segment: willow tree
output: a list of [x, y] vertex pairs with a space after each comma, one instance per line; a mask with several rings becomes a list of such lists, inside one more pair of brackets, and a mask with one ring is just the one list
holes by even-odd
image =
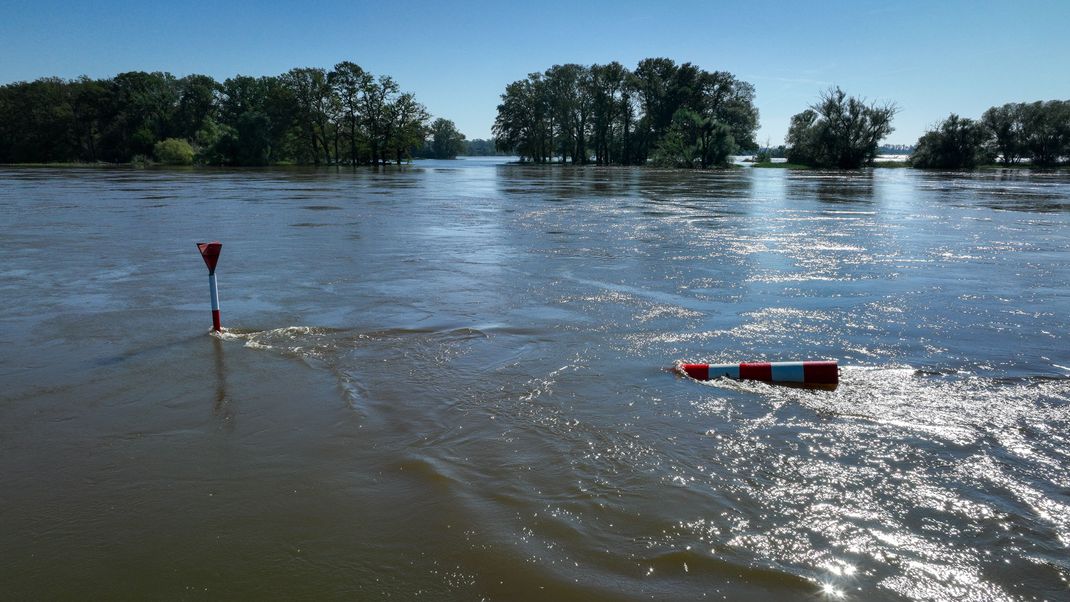
[[840, 88], [836, 87], [823, 92], [819, 101], [806, 110], [792, 117], [786, 142], [789, 147], [788, 158], [790, 162], [822, 167], [854, 169], [871, 164], [876, 157], [880, 141], [893, 131], [891, 121], [897, 111], [896, 105], [890, 103], [879, 105], [846, 95]]

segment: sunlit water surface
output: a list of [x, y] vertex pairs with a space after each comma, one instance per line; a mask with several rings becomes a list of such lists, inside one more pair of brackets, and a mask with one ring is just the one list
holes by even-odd
[[[967, 175], [887, 169], [853, 174], [740, 168], [710, 173], [508, 165], [496, 160], [463, 160], [383, 170], [201, 171], [1, 169], [0, 180], [0, 584], [11, 599], [342, 598], [545, 600], [729, 598], [994, 600], [1070, 598], [1070, 174], [1018, 170]], [[748, 383], [689, 381], [667, 371], [678, 360], [723, 362], [839, 358], [842, 383], [834, 392]], [[223, 240], [219, 272], [225, 334], [211, 336], [206, 273], [193, 242]]]

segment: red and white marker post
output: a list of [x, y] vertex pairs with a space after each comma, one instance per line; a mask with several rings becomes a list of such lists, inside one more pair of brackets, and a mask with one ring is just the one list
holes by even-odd
[[199, 251], [209, 271], [209, 278], [213, 327], [214, 331], [221, 331], [220, 309], [218, 295], [217, 283], [215, 273], [216, 265], [221, 251], [222, 243], [217, 241], [216, 242], [196, 243]]
[[683, 373], [692, 378], [705, 381], [720, 378], [729, 378], [739, 380], [757, 380], [778, 383], [792, 383], [804, 385], [835, 386], [838, 382], [838, 361], [797, 361], [795, 362], [761, 362], [730, 364], [684, 364], [678, 368]]

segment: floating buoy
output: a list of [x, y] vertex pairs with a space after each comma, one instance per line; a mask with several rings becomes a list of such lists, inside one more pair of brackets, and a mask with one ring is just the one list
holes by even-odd
[[818, 385], [834, 385], [838, 383], [838, 361], [797, 361], [795, 362], [759, 362], [732, 364], [682, 364], [679, 369], [684, 374], [694, 379], [703, 381], [725, 377], [738, 380], [757, 380], [769, 382], [809, 384]]
[[216, 332], [221, 331], [221, 325], [220, 310], [217, 285], [215, 271], [219, 256], [221, 251], [222, 243], [218, 242], [209, 242], [205, 243], [196, 243], [198, 249], [209, 271], [209, 279], [213, 327]]

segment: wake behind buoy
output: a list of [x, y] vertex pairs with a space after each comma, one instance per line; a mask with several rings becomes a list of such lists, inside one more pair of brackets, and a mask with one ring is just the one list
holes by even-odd
[[836, 385], [838, 381], [838, 361], [827, 361], [761, 362], [730, 364], [682, 364], [679, 368], [680, 372], [694, 379], [704, 381], [725, 377], [737, 380], [756, 380], [777, 383], [794, 383], [810, 385]]

